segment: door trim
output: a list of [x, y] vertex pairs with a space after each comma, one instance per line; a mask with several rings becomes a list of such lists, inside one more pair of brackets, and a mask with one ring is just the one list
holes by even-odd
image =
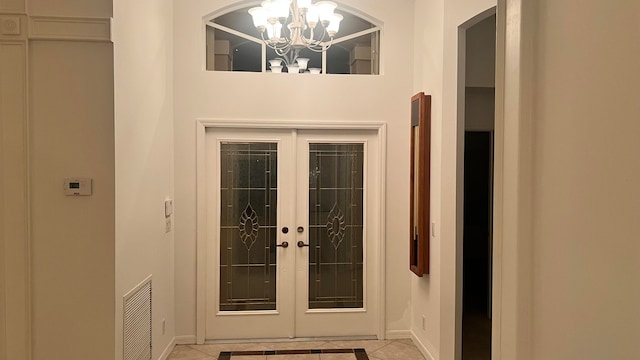
[[258, 129], [320, 130], [370, 130], [377, 131], [377, 137], [379, 145], [379, 151], [377, 155], [380, 162], [380, 171], [383, 175], [380, 180], [379, 196], [381, 208], [378, 221], [378, 230], [380, 235], [379, 248], [377, 254], [379, 267], [377, 276], [379, 280], [377, 297], [379, 306], [377, 317], [378, 321], [377, 335], [379, 339], [385, 339], [386, 299], [386, 272], [385, 255], [386, 225], [386, 182], [387, 124], [383, 122], [347, 122], [325, 121], [286, 121], [270, 120], [266, 121], [252, 120], [232, 120], [204, 118], [196, 120], [196, 240], [197, 244], [196, 249], [196, 344], [204, 344], [206, 325], [206, 221], [206, 133], [208, 129], [222, 128], [229, 129], [247, 128]]

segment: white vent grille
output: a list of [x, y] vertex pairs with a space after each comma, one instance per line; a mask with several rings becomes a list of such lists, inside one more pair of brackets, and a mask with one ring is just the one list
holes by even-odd
[[152, 294], [152, 287], [151, 276], [150, 276], [124, 296], [124, 325], [123, 329], [124, 345], [124, 360], [149, 360], [152, 356], [152, 322], [151, 318]]

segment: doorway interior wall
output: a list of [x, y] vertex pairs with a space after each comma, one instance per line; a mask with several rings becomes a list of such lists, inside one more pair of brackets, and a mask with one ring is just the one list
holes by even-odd
[[[355, 336], [374, 336], [383, 340], [385, 332], [384, 240], [385, 226], [384, 197], [385, 191], [386, 125], [382, 123], [273, 122], [261, 123], [199, 120], [197, 132], [197, 191], [198, 215], [197, 250], [197, 343], [219, 339]], [[226, 282], [221, 286], [224, 269], [221, 241], [220, 201], [223, 177], [217, 175], [221, 170], [220, 164], [212, 166], [212, 160], [221, 159], [223, 152], [243, 143], [248, 139], [259, 149], [253, 162], [263, 161], [277, 163], [278, 176], [266, 181], [274, 185], [272, 192], [280, 205], [272, 217], [274, 222], [263, 236], [269, 236], [273, 244], [266, 247], [267, 258], [279, 259], [269, 266], [262, 265], [263, 272], [273, 268], [273, 272], [265, 283], [274, 283], [260, 290], [258, 307], [250, 310], [241, 304], [223, 304], [222, 295], [228, 298]], [[311, 173], [323, 171], [316, 165], [311, 166], [313, 159], [323, 152], [326, 145], [332, 146], [331, 157], [343, 151], [351, 159], [362, 157], [365, 195], [361, 195], [366, 219], [363, 227], [364, 251], [361, 267], [364, 275], [352, 275], [354, 285], [358, 278], [365, 280], [355, 292], [361, 291], [359, 303], [336, 304], [334, 299], [331, 306], [324, 306], [320, 297], [313, 304], [310, 297], [314, 291], [312, 268], [317, 265], [313, 261], [314, 222], [312, 214], [314, 205], [310, 206], [313, 190]], [[328, 230], [328, 238], [337, 249], [342, 239], [341, 228], [351, 229], [350, 218], [357, 219], [357, 212], [343, 215], [338, 208], [325, 211], [335, 219], [322, 226]], [[253, 246], [257, 227], [247, 226], [256, 211], [249, 210], [242, 213], [240, 235], [247, 249]], [[262, 324], [272, 332], [249, 331], [249, 324]], [[334, 323], [355, 324], [351, 327], [337, 328]], [[281, 294], [276, 297], [262, 296], [270, 292]], [[285, 190], [293, 189], [294, 195], [286, 195]], [[354, 169], [345, 169], [341, 172], [356, 173]], [[239, 152], [235, 151], [225, 153], [234, 156]]]

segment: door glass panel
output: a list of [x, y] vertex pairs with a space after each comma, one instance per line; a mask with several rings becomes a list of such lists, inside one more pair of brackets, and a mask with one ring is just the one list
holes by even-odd
[[320, 144], [310, 144], [309, 163], [309, 279], [309, 309], [344, 308], [363, 308], [363, 172], [364, 144]]
[[221, 171], [220, 208], [220, 311], [243, 311], [276, 310], [276, 262], [277, 192], [277, 143], [250, 143], [228, 142], [221, 144], [220, 167]]

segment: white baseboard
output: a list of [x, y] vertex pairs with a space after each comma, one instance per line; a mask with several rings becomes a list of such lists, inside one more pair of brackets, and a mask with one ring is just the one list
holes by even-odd
[[158, 360], [166, 360], [169, 356], [173, 350], [176, 344], [175, 340], [175, 336], [169, 343], [165, 349], [160, 356]]
[[411, 331], [407, 330], [387, 330], [385, 334], [385, 339], [392, 340], [404, 339], [408, 339], [411, 338]]
[[196, 336], [194, 335], [184, 335], [182, 336], [176, 336], [175, 339], [175, 344], [178, 345], [192, 345], [196, 344]]
[[410, 337], [418, 349], [423, 355], [427, 360], [435, 360], [435, 359], [424, 344], [420, 341], [413, 331], [409, 331], [411, 335]]

